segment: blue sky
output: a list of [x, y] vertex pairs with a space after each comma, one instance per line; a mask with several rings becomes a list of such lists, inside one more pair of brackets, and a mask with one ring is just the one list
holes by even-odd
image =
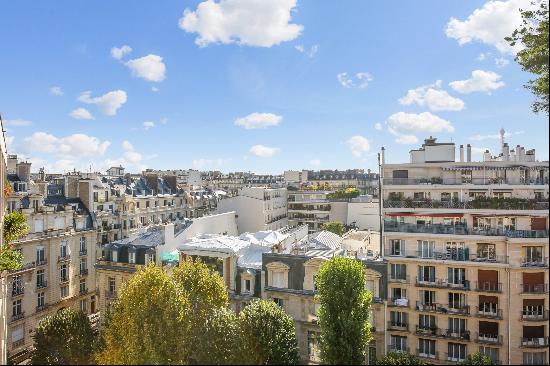
[[286, 169], [353, 168], [376, 169], [376, 152], [385, 145], [389, 162], [408, 162], [408, 151], [419, 146], [425, 137], [432, 135], [461, 144], [471, 143], [477, 153], [482, 148], [498, 149], [497, 133], [502, 126], [510, 133], [509, 144], [536, 148], [539, 159], [548, 159], [548, 117], [531, 113], [532, 95], [521, 86], [531, 77], [513, 61], [513, 52], [500, 39], [520, 21], [514, 9], [524, 6], [527, 0], [489, 1], [427, 1], [401, 2], [397, 8], [386, 1], [348, 1], [344, 3], [312, 0], [132, 1], [1, 1], [0, 109], [7, 131], [9, 151], [25, 156], [38, 166], [62, 172], [72, 168], [101, 170], [113, 164], [122, 164], [134, 172], [146, 167], [279, 173]]

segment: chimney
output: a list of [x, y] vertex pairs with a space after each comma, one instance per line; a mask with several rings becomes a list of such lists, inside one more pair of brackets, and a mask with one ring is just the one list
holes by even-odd
[[467, 162], [471, 162], [472, 160], [472, 152], [471, 145], [469, 144], [467, 144]]
[[462, 145], [460, 145], [460, 162], [464, 162], [464, 146]]
[[506, 161], [510, 161], [510, 151], [508, 143], [504, 143], [503, 148], [503, 160]]
[[383, 146], [381, 149], [380, 160], [380, 164], [383, 165], [385, 164], [385, 149]]
[[490, 150], [485, 150], [484, 154], [483, 155], [483, 161], [486, 162], [491, 161], [491, 155], [489, 151]]

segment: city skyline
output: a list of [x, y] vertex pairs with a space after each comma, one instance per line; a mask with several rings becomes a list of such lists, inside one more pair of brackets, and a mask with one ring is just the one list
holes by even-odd
[[[408, 151], [418, 147], [430, 134], [442, 141], [473, 146], [474, 160], [481, 160], [481, 152], [488, 147], [494, 155], [499, 152], [499, 128], [506, 129], [508, 142], [536, 149], [539, 160], [548, 160], [548, 117], [531, 113], [532, 96], [523, 86], [532, 76], [522, 71], [503, 38], [519, 25], [519, 14], [510, 10], [525, 7], [528, 1], [419, 2], [392, 9], [380, 4], [351, 2], [342, 7], [303, 1], [264, 2], [250, 9], [251, 0], [226, 0], [219, 2], [173, 2], [158, 4], [132, 4], [128, 2], [83, 4], [63, 3], [55, 9], [47, 3], [4, 2], [0, 8], [7, 16], [0, 39], [5, 51], [0, 63], [2, 69], [0, 101], [9, 152], [29, 159], [34, 166], [61, 173], [75, 169], [105, 171], [109, 166], [121, 164], [133, 173], [147, 168], [252, 171], [262, 174], [279, 174], [288, 169], [338, 169], [359, 168], [377, 170], [377, 152], [382, 145], [391, 151], [389, 163], [407, 160]], [[42, 27], [27, 27], [28, 22], [41, 22]]]

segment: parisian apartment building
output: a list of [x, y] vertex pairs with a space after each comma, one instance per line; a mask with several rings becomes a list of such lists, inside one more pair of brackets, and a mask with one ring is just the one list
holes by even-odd
[[384, 230], [383, 243], [388, 272], [387, 351], [409, 351], [429, 363], [451, 364], [464, 360], [467, 355], [479, 351], [489, 356], [495, 364], [548, 364], [549, 315], [548, 226], [549, 163], [536, 160], [535, 152], [518, 145], [512, 150], [504, 140], [505, 133], [501, 130], [501, 150], [495, 155], [488, 151], [484, 152], [482, 161], [473, 161], [471, 145], [456, 147], [454, 143], [443, 143], [430, 136], [419, 149], [410, 150], [410, 162], [398, 164], [386, 164], [382, 150], [382, 186]]

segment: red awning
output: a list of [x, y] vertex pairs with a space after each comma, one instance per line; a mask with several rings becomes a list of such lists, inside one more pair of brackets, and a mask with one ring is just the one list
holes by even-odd
[[406, 212], [402, 213], [386, 213], [385, 216], [414, 216], [435, 217], [446, 217], [444, 218], [453, 217], [463, 217], [464, 215], [460, 213], [415, 213]]

